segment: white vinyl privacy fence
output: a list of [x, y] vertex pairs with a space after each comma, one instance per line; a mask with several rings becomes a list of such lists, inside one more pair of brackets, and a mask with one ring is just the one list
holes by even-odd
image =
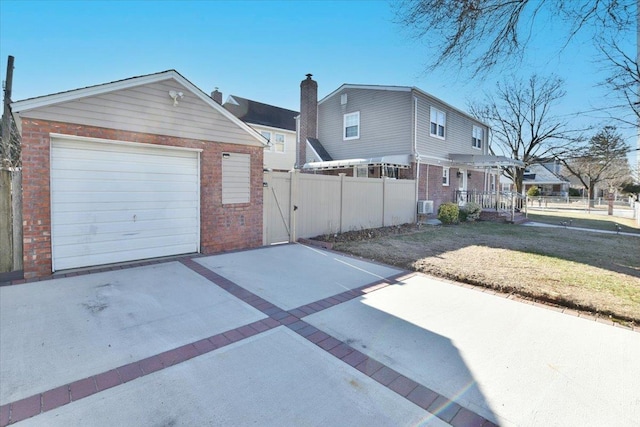
[[264, 245], [285, 241], [293, 242], [300, 238], [305, 238], [328, 234], [402, 224], [416, 221], [416, 182], [412, 180], [378, 179], [306, 174], [296, 171], [288, 173], [266, 172], [264, 178]]

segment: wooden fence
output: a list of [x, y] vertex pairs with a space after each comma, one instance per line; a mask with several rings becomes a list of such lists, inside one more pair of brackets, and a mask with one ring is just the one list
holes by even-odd
[[5, 277], [9, 279], [13, 278], [10, 274], [14, 272], [19, 273], [22, 269], [23, 258], [22, 235], [22, 212], [21, 208], [22, 204], [22, 193], [21, 189], [22, 173], [20, 170], [10, 170], [2, 169], [0, 172], [0, 274], [0, 278]]

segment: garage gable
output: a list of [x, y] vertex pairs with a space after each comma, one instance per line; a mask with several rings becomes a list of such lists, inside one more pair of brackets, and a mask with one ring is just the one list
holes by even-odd
[[203, 92], [174, 70], [124, 80], [16, 102], [12, 104], [12, 111], [18, 115], [18, 121], [22, 118], [29, 118], [107, 128], [127, 131], [244, 145], [263, 146], [267, 143], [261, 135], [231, 114]]

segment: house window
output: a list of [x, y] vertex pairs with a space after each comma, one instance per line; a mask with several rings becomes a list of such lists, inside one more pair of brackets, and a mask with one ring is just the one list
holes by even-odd
[[265, 146], [265, 150], [269, 150], [271, 146], [271, 132], [265, 131], [260, 131], [261, 135], [266, 138], [269, 144], [266, 148]]
[[449, 186], [449, 167], [443, 167], [442, 185], [445, 186]]
[[222, 204], [245, 203], [250, 203], [250, 155], [246, 154], [222, 152]]
[[389, 178], [397, 179], [399, 174], [399, 170], [397, 167], [385, 166], [384, 165], [385, 171], [385, 175], [388, 179]]
[[346, 140], [355, 139], [359, 138], [360, 119], [360, 115], [359, 111], [354, 113], [344, 114], [344, 128], [343, 139]]
[[275, 133], [275, 142], [273, 147], [274, 151], [282, 153], [284, 153], [285, 149], [285, 136], [286, 135], [282, 134]]
[[446, 117], [446, 113], [433, 107], [431, 107], [430, 112], [430, 135], [433, 136], [444, 139], [445, 137]]
[[482, 144], [484, 133], [483, 129], [480, 127], [474, 125], [473, 127], [472, 136], [472, 146], [475, 148], [480, 149], [482, 148]]
[[368, 166], [364, 165], [366, 166], [357, 166], [356, 169], [356, 177], [360, 177], [367, 178], [369, 170], [368, 171]]

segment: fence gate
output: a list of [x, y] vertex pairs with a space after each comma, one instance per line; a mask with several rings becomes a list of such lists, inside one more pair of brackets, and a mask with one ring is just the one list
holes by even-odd
[[290, 241], [291, 223], [290, 219], [291, 187], [291, 174], [284, 172], [265, 172], [263, 182], [263, 244], [266, 245]]

